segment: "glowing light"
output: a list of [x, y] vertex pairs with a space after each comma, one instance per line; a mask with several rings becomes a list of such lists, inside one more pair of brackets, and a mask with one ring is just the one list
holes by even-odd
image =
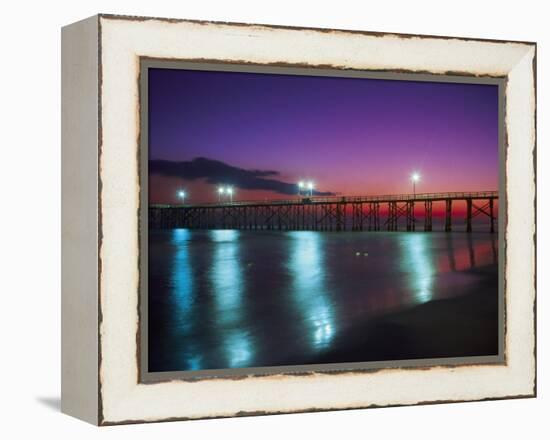
[[411, 179], [413, 186], [413, 194], [415, 198], [416, 196], [416, 184], [420, 179], [421, 177], [419, 173], [417, 172], [413, 172], [412, 176], [411, 174]]
[[223, 194], [225, 192], [225, 188], [223, 187], [219, 187], [218, 189], [218, 193]]
[[310, 181], [310, 182], [307, 183], [307, 186], [309, 190], [315, 189], [314, 188], [314, 183]]
[[298, 186], [300, 189], [304, 187], [305, 185], [306, 184], [302, 181], [299, 181], [298, 184]]
[[179, 190], [177, 194], [180, 199], [185, 199], [186, 195], [185, 191], [181, 190]]
[[231, 195], [232, 193], [233, 195], [233, 188], [231, 187], [227, 187], [226, 190], [227, 193]]

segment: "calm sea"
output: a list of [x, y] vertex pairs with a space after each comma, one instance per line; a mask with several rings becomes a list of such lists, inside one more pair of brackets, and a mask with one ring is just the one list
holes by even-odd
[[497, 234], [456, 232], [452, 233], [269, 231], [209, 230], [149, 230], [149, 370], [153, 372], [290, 365], [396, 359], [497, 354], [498, 253]]

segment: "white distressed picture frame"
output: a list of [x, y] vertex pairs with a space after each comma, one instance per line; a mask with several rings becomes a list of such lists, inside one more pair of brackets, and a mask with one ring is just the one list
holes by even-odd
[[[359, 32], [99, 15], [65, 27], [62, 34], [62, 162], [62, 210], [63, 232], [62, 255], [62, 411], [97, 425], [355, 408], [536, 396], [535, 286], [536, 116], [536, 47], [534, 43], [496, 41]], [[140, 207], [139, 150], [140, 127], [139, 75], [141, 58], [227, 62], [380, 71], [506, 77], [505, 108], [505, 190], [507, 213], [504, 231], [505, 363], [500, 365], [435, 366], [427, 368], [389, 368], [360, 372], [288, 374], [195, 380], [174, 380], [157, 383], [139, 383], [139, 217]]]

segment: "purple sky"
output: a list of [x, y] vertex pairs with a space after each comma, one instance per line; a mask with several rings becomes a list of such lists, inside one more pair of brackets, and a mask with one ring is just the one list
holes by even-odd
[[[215, 189], [219, 183], [234, 184], [238, 199], [286, 198], [290, 197], [265, 179], [292, 184], [301, 179], [312, 179], [319, 191], [348, 195], [402, 193], [411, 192], [410, 174], [417, 170], [423, 178], [417, 185], [417, 192], [496, 190], [498, 186], [498, 89], [496, 85], [483, 85], [322, 77], [161, 69], [149, 69], [149, 133], [150, 159], [188, 163], [183, 165], [164, 163], [150, 167], [150, 198], [152, 203], [173, 203], [177, 188], [187, 189], [190, 203], [216, 200]], [[200, 157], [230, 165], [227, 175], [222, 163], [211, 166], [210, 161], [188, 162]], [[254, 170], [268, 170], [276, 172], [262, 176]]]

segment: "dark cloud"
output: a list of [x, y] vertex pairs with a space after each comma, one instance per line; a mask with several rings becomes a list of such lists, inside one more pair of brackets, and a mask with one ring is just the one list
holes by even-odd
[[[231, 184], [238, 188], [253, 190], [263, 190], [272, 191], [280, 194], [291, 195], [296, 194], [296, 184], [284, 182], [273, 178], [281, 174], [277, 171], [269, 170], [249, 170], [232, 166], [220, 161], [200, 157], [189, 161], [149, 160], [149, 173], [177, 177], [187, 180], [205, 179], [209, 184]], [[314, 195], [323, 196], [335, 195], [331, 192], [327, 192], [313, 191]]]

